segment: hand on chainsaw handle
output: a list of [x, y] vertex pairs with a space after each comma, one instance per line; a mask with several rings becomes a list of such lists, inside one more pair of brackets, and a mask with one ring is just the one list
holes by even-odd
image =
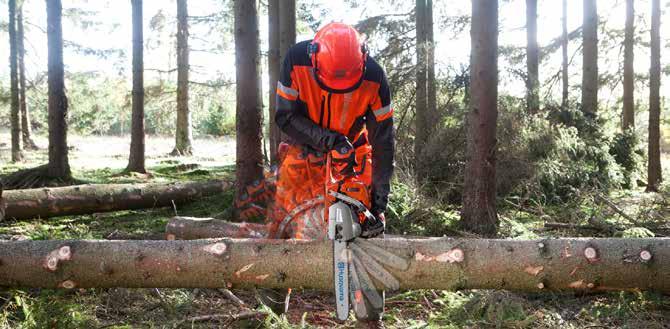
[[367, 218], [361, 225], [361, 237], [366, 239], [375, 237], [383, 233], [385, 229], [385, 217], [383, 212], [375, 214], [372, 218]]
[[344, 157], [349, 156], [350, 153], [353, 152], [354, 148], [352, 144], [346, 136], [338, 134], [334, 139], [331, 150], [335, 153], [340, 153], [335, 155], [339, 157]]
[[346, 164], [343, 169], [340, 170], [340, 174], [346, 176], [352, 175], [357, 164], [356, 161], [354, 148], [352, 144], [346, 136], [342, 135], [338, 135], [335, 139], [331, 151], [332, 149], [331, 155], [332, 154], [333, 163], [342, 164]]

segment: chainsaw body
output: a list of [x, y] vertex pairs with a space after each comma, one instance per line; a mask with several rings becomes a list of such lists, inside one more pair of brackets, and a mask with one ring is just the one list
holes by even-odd
[[350, 249], [348, 244], [361, 234], [360, 224], [358, 222], [358, 217], [354, 212], [351, 206], [342, 201], [338, 201], [329, 207], [328, 236], [333, 242], [334, 291], [336, 300], [336, 313], [339, 320], [344, 321], [348, 318], [350, 306], [350, 299], [349, 275], [352, 262]]

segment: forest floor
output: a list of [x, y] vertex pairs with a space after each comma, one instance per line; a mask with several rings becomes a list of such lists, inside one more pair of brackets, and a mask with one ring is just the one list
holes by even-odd
[[[288, 317], [278, 317], [257, 306], [252, 292], [232, 290], [246, 304], [241, 306], [219, 289], [80, 289], [72, 291], [37, 289], [0, 290], [0, 328], [199, 328], [222, 327], [262, 328], [355, 327], [353, 320], [341, 326], [334, 321], [333, 301], [331, 295], [309, 291], [294, 293]], [[556, 293], [534, 294], [479, 290], [457, 292], [422, 290], [388, 294], [384, 320], [388, 327], [397, 328], [670, 328], [670, 297], [651, 292], [617, 292], [592, 294]], [[597, 198], [598, 191], [586, 191], [576, 200], [560, 206], [520, 206], [518, 200], [512, 199], [500, 201], [501, 237], [519, 239], [567, 236], [669, 236], [670, 232], [666, 219], [670, 217], [670, 186], [666, 184], [661, 193], [644, 193], [641, 189], [613, 192], [605, 195], [638, 223], [631, 223]], [[147, 141], [148, 166], [152, 174], [147, 176], [119, 176], [126, 164], [128, 137], [83, 137], [71, 136], [69, 140], [72, 150], [70, 156], [75, 177], [91, 183], [169, 181], [220, 178], [232, 178], [234, 171], [234, 138], [196, 139], [194, 156], [178, 158], [167, 156], [174, 144], [172, 138], [149, 137]], [[104, 239], [117, 234], [150, 235], [164, 232], [166, 221], [175, 213], [171, 207], [144, 210], [0, 223], [0, 239]], [[454, 225], [458, 217], [457, 209], [432, 205], [425, 199], [394, 197], [391, 206], [401, 220], [389, 221], [389, 229], [396, 234], [459, 235]], [[178, 208], [179, 215], [205, 217], [224, 212], [232, 203], [232, 193], [208, 198]], [[46, 149], [29, 153], [26, 162], [16, 165], [8, 164], [8, 136], [0, 132], [0, 175], [46, 162]], [[617, 227], [614, 231], [550, 230], [544, 229], [544, 222], [587, 224], [589, 218]], [[413, 195], [411, 186], [396, 182], [393, 187], [397, 195]], [[670, 167], [670, 155], [664, 155], [664, 168]], [[38, 145], [46, 146], [45, 138], [38, 138]], [[180, 164], [197, 164], [197, 166], [177, 166]]]

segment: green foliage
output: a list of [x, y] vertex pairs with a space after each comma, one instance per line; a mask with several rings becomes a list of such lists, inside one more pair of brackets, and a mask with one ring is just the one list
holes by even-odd
[[616, 234], [617, 237], [628, 238], [646, 238], [655, 237], [654, 233], [648, 229], [643, 227], [634, 227], [625, 230]]
[[204, 134], [217, 136], [230, 135], [235, 135], [235, 131], [236, 127], [235, 122], [235, 115], [231, 108], [219, 105], [214, 108], [207, 109], [205, 116], [201, 122], [198, 130]]
[[440, 296], [432, 302], [443, 307], [440, 313], [432, 314], [429, 321], [430, 324], [448, 328], [478, 327], [497, 328], [533, 328], [537, 318], [534, 314], [528, 314], [527, 309], [523, 299], [504, 292], [496, 292], [488, 294], [484, 294], [475, 292], [441, 292]]
[[393, 234], [397, 234], [427, 236], [433, 236], [452, 235], [454, 227], [460, 216], [457, 211], [449, 206], [439, 206], [439, 202], [429, 206], [430, 201], [425, 199], [422, 200], [418, 192], [408, 185], [398, 181], [394, 181], [392, 185], [392, 190], [387, 211], [387, 231]]
[[541, 151], [537, 151], [536, 155], [544, 155], [537, 159], [534, 177], [531, 188], [536, 188], [544, 202], [553, 203], [564, 202], [576, 196], [580, 188], [590, 187], [607, 188], [619, 184], [623, 178], [621, 170], [612, 157], [606, 144], [590, 143], [579, 137], [577, 130], [573, 127], [557, 126], [551, 126], [546, 132], [552, 134], [551, 140], [545, 136], [538, 136], [538, 139], [551, 142], [544, 144]]
[[610, 153], [618, 164], [622, 167], [623, 177], [623, 186], [627, 188], [633, 187], [633, 184], [637, 174], [642, 168], [644, 157], [644, 151], [640, 146], [639, 138], [638, 137], [634, 130], [630, 129], [622, 133], [617, 133], [613, 138], [610, 149]]
[[6, 327], [31, 329], [46, 328], [84, 328], [97, 327], [96, 322], [90, 308], [71, 297], [71, 293], [63, 291], [44, 292], [36, 296], [32, 296], [26, 292], [18, 291], [14, 291], [10, 301], [9, 299], [4, 308], [4, 313], [0, 315], [0, 324]]
[[130, 103], [129, 94], [126, 93], [124, 80], [105, 78], [93, 76], [89, 74], [74, 74], [69, 77], [69, 82], [73, 87], [68, 88], [69, 112], [69, 118], [68, 123], [73, 130], [83, 135], [95, 134], [99, 135], [106, 134], [118, 134], [128, 130], [130, 126]]
[[[66, 78], [69, 113], [68, 121], [71, 132], [82, 135], [121, 135], [130, 133], [131, 125], [131, 94], [130, 87], [124, 78], [104, 76], [94, 72], [68, 74]], [[226, 86], [212, 86], [191, 85], [190, 90], [189, 106], [191, 110], [194, 135], [235, 135], [235, 125], [234, 90]], [[174, 134], [174, 126], [176, 118], [176, 84], [165, 81], [158, 81], [145, 86], [145, 132], [149, 134], [170, 135]], [[47, 130], [47, 92], [46, 79], [42, 79], [35, 87], [28, 90], [31, 113], [31, 120], [38, 132]], [[9, 125], [4, 120], [8, 117], [8, 105], [3, 105], [3, 95], [4, 89], [0, 89], [0, 125]]]

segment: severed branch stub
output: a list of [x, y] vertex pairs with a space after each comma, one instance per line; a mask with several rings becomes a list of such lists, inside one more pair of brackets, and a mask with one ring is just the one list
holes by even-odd
[[205, 246], [204, 250], [210, 253], [217, 255], [221, 255], [225, 253], [227, 248], [225, 243], [221, 242], [218, 242], [213, 244]]
[[60, 284], [60, 288], [61, 287], [65, 289], [72, 289], [76, 287], [76, 283], [74, 281], [70, 280], [65, 280]]
[[584, 249], [584, 255], [587, 260], [592, 263], [598, 261], [598, 250], [591, 246], [589, 246]]
[[70, 247], [66, 245], [59, 248], [50, 252], [47, 256], [45, 262], [45, 268], [52, 272], [57, 270], [59, 262], [63, 261], [67, 261], [71, 259], [71, 251]]

